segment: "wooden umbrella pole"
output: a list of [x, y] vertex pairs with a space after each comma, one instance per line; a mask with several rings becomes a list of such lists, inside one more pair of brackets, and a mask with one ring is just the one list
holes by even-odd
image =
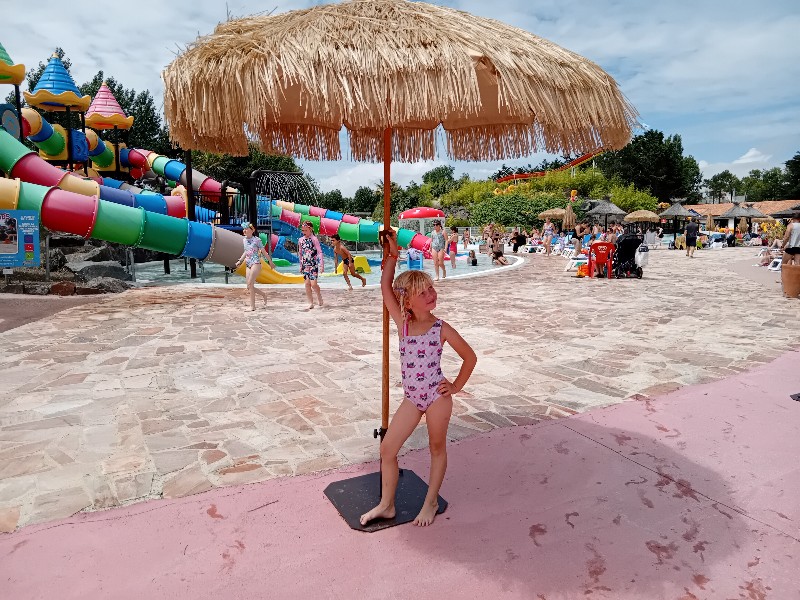
[[[382, 426], [381, 440], [388, 427], [389, 421], [389, 315], [388, 308], [383, 303], [382, 328]], [[390, 221], [391, 191], [391, 168], [392, 154], [391, 149], [392, 127], [387, 127], [384, 132], [383, 147], [384, 169], [384, 210], [383, 215], [384, 231], [388, 231], [391, 226]]]

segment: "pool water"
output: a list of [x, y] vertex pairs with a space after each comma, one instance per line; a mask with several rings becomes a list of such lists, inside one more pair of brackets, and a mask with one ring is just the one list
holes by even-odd
[[[182, 257], [170, 261], [170, 275], [164, 274], [164, 261], [156, 261], [136, 264], [135, 278], [138, 285], [149, 286], [162, 286], [184, 284], [193, 284], [226, 285], [224, 266], [214, 263], [197, 264], [197, 279], [191, 279], [188, 264]], [[450, 262], [446, 261], [448, 278], [459, 278], [489, 273], [504, 268], [491, 264], [491, 258], [484, 254], [477, 254], [478, 264], [474, 266], [467, 265], [466, 256], [457, 258], [455, 271], [451, 269]], [[322, 288], [343, 289], [347, 286], [342, 275], [333, 275], [334, 265], [332, 258], [326, 257], [325, 262], [326, 272], [318, 279]], [[380, 266], [371, 266], [371, 272], [364, 274], [368, 286], [377, 286], [380, 282]], [[244, 285], [244, 278], [229, 272], [227, 286]], [[299, 274], [299, 264], [283, 267], [278, 267], [278, 271], [289, 274]], [[423, 263], [423, 270], [434, 277], [433, 261], [425, 259]], [[365, 256], [371, 259], [380, 259], [380, 252], [358, 252], [353, 256]], [[398, 262], [397, 274], [407, 271], [407, 264], [404, 259]], [[512, 255], [506, 255], [512, 266], [520, 260]], [[360, 281], [350, 276], [351, 283], [355, 288], [361, 285]], [[402, 252], [401, 259], [405, 256]]]

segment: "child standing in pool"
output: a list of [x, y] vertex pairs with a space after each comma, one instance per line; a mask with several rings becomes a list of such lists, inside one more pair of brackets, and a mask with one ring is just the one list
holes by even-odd
[[458, 228], [455, 226], [451, 226], [451, 232], [449, 238], [449, 249], [448, 247], [451, 263], [451, 268], [454, 269], [456, 268], [456, 260], [458, 244]]
[[356, 272], [353, 257], [349, 250], [344, 244], [338, 234], [334, 234], [332, 238], [334, 241], [334, 259], [335, 263], [334, 270], [338, 270], [338, 259], [341, 258], [343, 264], [342, 271], [345, 280], [350, 291], [353, 290], [348, 274], [349, 273], [361, 281], [363, 288], [366, 284], [366, 279]]
[[317, 281], [320, 273], [324, 272], [324, 258], [318, 238], [314, 234], [312, 224], [308, 221], [304, 221], [301, 227], [303, 235], [298, 242], [298, 252], [300, 260], [300, 273], [304, 276], [306, 294], [309, 304], [309, 310], [314, 308], [314, 303], [312, 291], [316, 293], [319, 306], [323, 306], [323, 302], [321, 294], [321, 290]]
[[[452, 409], [452, 395], [460, 391], [468, 380], [477, 362], [476, 354], [467, 342], [448, 324], [430, 313], [436, 308], [437, 295], [430, 275], [422, 271], [414, 270], [406, 271], [394, 279], [398, 253], [396, 235], [393, 230], [383, 232], [385, 262], [381, 282], [383, 300], [400, 333], [400, 350], [402, 379], [405, 396], [394, 416], [380, 447], [381, 459], [382, 487], [380, 503], [360, 518], [361, 525], [378, 518], [393, 518], [395, 514], [395, 495], [399, 477], [397, 454], [425, 413], [429, 439], [431, 462], [428, 491], [421, 510], [414, 521], [415, 525], [426, 526], [433, 522], [438, 508], [438, 494], [447, 468], [446, 436]], [[452, 383], [444, 377], [440, 364], [444, 343], [449, 343], [463, 361], [457, 377]]]
[[255, 295], [258, 294], [263, 298], [265, 308], [267, 304], [267, 298], [266, 293], [255, 288], [255, 284], [261, 271], [261, 259], [262, 255], [268, 262], [271, 268], [275, 269], [275, 266], [271, 258], [265, 249], [259, 237], [255, 235], [255, 228], [250, 222], [244, 222], [242, 225], [244, 237], [243, 242], [244, 252], [236, 263], [236, 269], [244, 262], [246, 265], [246, 277], [247, 287], [250, 297], [250, 307], [249, 311], [255, 311]]

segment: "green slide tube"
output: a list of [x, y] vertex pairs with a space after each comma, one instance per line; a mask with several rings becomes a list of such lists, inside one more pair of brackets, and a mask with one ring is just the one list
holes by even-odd
[[36, 142], [36, 146], [48, 155], [53, 156], [58, 155], [65, 150], [66, 144], [64, 138], [59, 131], [54, 129], [52, 135], [48, 138], [39, 142]]
[[380, 224], [375, 222], [365, 220], [361, 220], [358, 225], [359, 227], [359, 242], [378, 242]]
[[101, 200], [98, 207], [98, 213], [94, 227], [91, 233], [91, 237], [106, 241], [128, 245], [135, 246], [142, 236], [142, 232], [145, 220], [145, 209], [129, 207]]
[[[4, 129], [0, 127], [0, 169], [6, 173], [11, 173], [17, 162], [23, 157], [31, 153], [29, 149], [15, 139]], [[9, 143], [9, 138], [15, 143]]]
[[163, 176], [164, 174], [164, 166], [172, 160], [164, 156], [158, 156], [153, 162], [152, 166], [152, 170], [157, 174]]
[[145, 212], [146, 218], [144, 224], [143, 233], [138, 243], [140, 247], [173, 255], [180, 255], [186, 245], [188, 234], [188, 225], [186, 220], [151, 212]]
[[342, 222], [341, 223], [338, 230], [338, 234], [342, 240], [347, 241], [354, 242], [358, 242], [359, 230], [359, 226], [360, 225]]
[[294, 212], [300, 213], [302, 215], [309, 215], [309, 207], [310, 206], [296, 203], [294, 205]]
[[280, 218], [283, 209], [275, 203], [273, 202], [271, 205], [271, 217], [276, 218]]
[[113, 164], [114, 158], [114, 154], [112, 149], [111, 151], [110, 145], [106, 143], [105, 149], [99, 155], [95, 156], [90, 156], [90, 160], [96, 165], [103, 168], [108, 167]]
[[41, 213], [43, 202], [47, 194], [51, 188], [34, 184], [25, 184], [20, 186], [19, 200], [17, 210], [34, 210]]
[[415, 231], [404, 228], [399, 228], [397, 236], [397, 242], [400, 247], [408, 248], [412, 238], [416, 235]]
[[319, 234], [320, 226], [320, 217], [311, 216], [306, 214], [301, 214], [301, 228], [303, 222], [311, 222], [313, 230], [315, 234]]

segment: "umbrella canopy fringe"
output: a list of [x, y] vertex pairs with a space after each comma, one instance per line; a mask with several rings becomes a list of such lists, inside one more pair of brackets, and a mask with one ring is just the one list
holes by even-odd
[[[338, 156], [338, 141], [324, 148], [324, 141], [345, 125], [356, 138], [349, 143], [355, 159], [379, 160], [382, 131], [389, 126], [401, 131], [393, 148], [393, 160], [405, 161], [436, 158], [434, 136], [419, 132], [444, 126], [449, 157], [458, 160], [492, 160], [524, 156], [537, 152], [579, 152], [598, 148], [617, 149], [628, 143], [638, 115], [611, 77], [595, 63], [521, 29], [445, 7], [402, 0], [355, 0], [274, 15], [262, 15], [220, 23], [212, 35], [199, 38], [163, 71], [165, 113], [172, 139], [185, 147], [244, 154], [249, 140], [298, 150], [297, 157], [316, 159], [322, 156]], [[264, 121], [282, 124], [264, 136]], [[376, 135], [375, 142], [366, 142], [366, 135]]]

